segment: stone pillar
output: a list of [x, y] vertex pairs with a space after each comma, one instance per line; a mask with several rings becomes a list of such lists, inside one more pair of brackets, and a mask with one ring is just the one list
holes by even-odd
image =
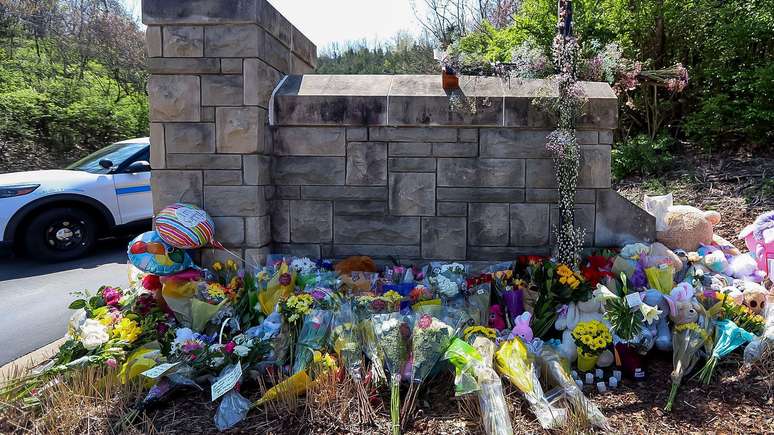
[[[269, 98], [277, 83], [287, 74], [313, 73], [316, 62], [316, 46], [265, 0], [203, 0], [180, 2], [161, 0], [142, 0], [143, 21], [147, 26], [150, 115], [152, 183], [155, 212], [171, 202], [187, 202], [204, 207], [216, 221], [216, 238], [226, 246], [257, 259], [268, 251], [271, 242], [270, 201], [275, 191], [271, 184], [271, 146], [267, 123]], [[205, 251], [205, 262], [218, 254]]]

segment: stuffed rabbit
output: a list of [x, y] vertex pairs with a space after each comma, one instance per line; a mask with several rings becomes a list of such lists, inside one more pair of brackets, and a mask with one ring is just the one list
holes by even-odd
[[[572, 362], [577, 359], [577, 347], [572, 336], [572, 330], [576, 327], [578, 323], [593, 320], [597, 320], [604, 323], [609, 326], [608, 322], [603, 318], [602, 303], [600, 299], [596, 298], [592, 298], [587, 301], [568, 304], [565, 312], [560, 314], [555, 323], [555, 329], [562, 331], [562, 340], [559, 349], [560, 354], [569, 361]], [[613, 354], [608, 349], [600, 354], [597, 364], [600, 367], [609, 367], [614, 361]]]

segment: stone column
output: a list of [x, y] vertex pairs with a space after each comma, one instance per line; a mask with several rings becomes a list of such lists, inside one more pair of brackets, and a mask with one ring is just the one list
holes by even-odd
[[[313, 73], [316, 62], [316, 46], [265, 0], [202, 0], [186, 2], [173, 2], [162, 0], [142, 0], [143, 21], [147, 26], [150, 114], [152, 183], [155, 212], [173, 202], [187, 202], [203, 207], [215, 219], [217, 239], [229, 248], [258, 261], [268, 250], [271, 242], [270, 203], [274, 193], [271, 181], [271, 143], [267, 124], [269, 99], [277, 83], [287, 74]], [[203, 253], [205, 263], [222, 254], [209, 250]]]

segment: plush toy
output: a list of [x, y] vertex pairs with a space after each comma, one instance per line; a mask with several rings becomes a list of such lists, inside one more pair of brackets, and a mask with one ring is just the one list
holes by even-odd
[[744, 240], [747, 247], [754, 256], [757, 263], [758, 269], [770, 276], [774, 276], [774, 210], [758, 216], [753, 224], [747, 227], [739, 234], [739, 238]]
[[[757, 314], [762, 314], [765, 309], [767, 299], [770, 295], [770, 292], [762, 285], [754, 282], [741, 280], [734, 280], [734, 286], [742, 292], [741, 303], [749, 308], [753, 312]], [[737, 302], [741, 302], [738, 299]]]
[[753, 281], [759, 283], [765, 279], [766, 271], [760, 270], [756, 261], [750, 253], [743, 253], [735, 256], [731, 259], [726, 273], [734, 278], [749, 281]]
[[488, 323], [489, 327], [496, 329], [497, 331], [501, 331], [505, 329], [506, 325], [501, 307], [495, 304], [490, 307], [489, 312], [489, 321]]
[[[649, 330], [651, 335], [655, 338], [655, 346], [658, 351], [668, 351], [672, 350], [672, 335], [668, 323], [667, 315], [661, 315], [657, 321], [645, 325], [645, 329]], [[657, 307], [663, 313], [670, 313], [670, 307], [663, 293], [651, 288], [644, 295], [643, 302], [649, 305]]]
[[695, 251], [702, 245], [709, 245], [715, 243], [720, 246], [731, 247], [733, 245], [720, 237], [714, 235], [713, 230], [714, 226], [720, 223], [721, 215], [715, 211], [702, 211], [694, 207], [682, 205], [672, 205], [672, 194], [667, 195], [651, 197], [646, 195], [644, 201], [646, 211], [656, 217], [656, 236], [657, 240], [673, 250], [680, 249], [687, 251]]
[[377, 268], [375, 263], [371, 257], [365, 256], [351, 256], [339, 261], [335, 266], [335, 270], [341, 275], [347, 275], [353, 272], [376, 272]]
[[531, 317], [531, 313], [525, 312], [520, 315], [514, 318], [514, 326], [509, 336], [509, 340], [519, 336], [525, 343], [529, 343], [533, 340], [534, 336], [532, 329], [530, 325]]
[[677, 325], [698, 322], [700, 315], [704, 313], [704, 308], [694, 299], [695, 291], [690, 283], [682, 282], [671, 291], [669, 296], [664, 295], [670, 307], [670, 319]]
[[[576, 327], [578, 323], [593, 320], [597, 320], [603, 323], [609, 327], [609, 323], [603, 318], [603, 314], [602, 299], [594, 297], [586, 301], [576, 303], [572, 302], [565, 307], [567, 307], [558, 317], [555, 323], [555, 328], [562, 332], [562, 339], [558, 349], [560, 354], [571, 363], [577, 359], [577, 346], [572, 336], [572, 330]], [[600, 355], [597, 362], [597, 366], [602, 367], [609, 367], [614, 361], [613, 353], [606, 349]]]

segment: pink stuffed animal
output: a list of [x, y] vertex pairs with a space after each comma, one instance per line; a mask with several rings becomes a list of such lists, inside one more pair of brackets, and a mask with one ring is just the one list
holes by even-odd
[[739, 238], [744, 240], [748, 249], [755, 257], [759, 269], [765, 273], [768, 273], [770, 277], [774, 276], [774, 210], [761, 215], [755, 220], [753, 224], [748, 226], [741, 231]]
[[499, 305], [495, 304], [490, 307], [489, 312], [489, 327], [496, 329], [497, 331], [501, 331], [506, 328], [506, 325], [502, 311]]
[[533, 340], [534, 336], [532, 329], [530, 325], [531, 317], [531, 312], [525, 312], [520, 315], [514, 318], [514, 325], [508, 339], [512, 339], [516, 337], [520, 337], [525, 343], [529, 343]]

